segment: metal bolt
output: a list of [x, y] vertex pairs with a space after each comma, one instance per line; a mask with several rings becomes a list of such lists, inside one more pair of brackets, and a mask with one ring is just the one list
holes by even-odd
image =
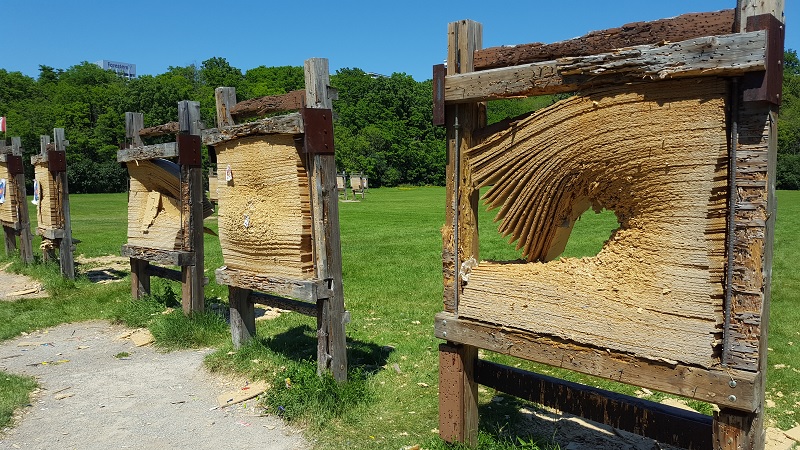
[[732, 402], [736, 402], [737, 398], [735, 395], [729, 395], [728, 398], [729, 401]]
[[447, 332], [445, 330], [443, 333], [443, 337], [446, 337], [447, 336]]
[[445, 326], [447, 325], [447, 321], [446, 320], [442, 320], [442, 325]]
[[735, 380], [731, 380], [729, 383], [729, 385], [731, 388], [735, 388], [737, 385], [737, 384]]

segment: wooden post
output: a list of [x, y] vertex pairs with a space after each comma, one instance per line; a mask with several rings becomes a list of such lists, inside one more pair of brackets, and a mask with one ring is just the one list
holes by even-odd
[[[195, 253], [195, 265], [182, 266], [182, 305], [185, 315], [204, 311], [204, 252], [203, 229], [203, 193], [202, 172], [200, 154], [200, 120], [199, 102], [182, 101], [178, 103], [180, 136], [178, 136], [179, 160], [181, 175], [181, 212], [184, 234], [184, 249]], [[185, 139], [190, 136], [197, 136], [194, 140]]]
[[254, 304], [250, 298], [251, 290], [233, 286], [229, 286], [230, 322], [232, 339], [234, 348], [238, 349], [243, 345], [253, 339], [256, 334]]
[[[308, 169], [311, 192], [312, 214], [312, 229], [316, 274], [317, 278], [328, 281], [332, 292], [332, 298], [318, 300], [318, 374], [330, 369], [336, 381], [345, 381], [347, 377], [347, 366], [345, 324], [347, 317], [344, 305], [344, 295], [341, 283], [342, 277], [341, 252], [335, 158], [333, 153], [320, 154], [315, 153], [309, 156]], [[328, 60], [323, 58], [313, 58], [305, 61], [306, 106], [310, 108], [331, 109], [333, 93], [329, 86], [329, 69]]]
[[150, 295], [151, 291], [150, 282], [150, 275], [148, 271], [150, 265], [148, 261], [135, 258], [130, 258], [131, 272], [131, 290], [132, 298], [135, 300], [141, 299], [143, 296]]
[[[67, 170], [55, 173], [56, 183], [60, 185], [61, 199], [61, 204], [63, 209], [64, 227], [64, 234], [59, 243], [59, 256], [62, 276], [75, 280], [75, 273], [73, 248], [73, 242], [71, 232], [71, 221]], [[65, 152], [68, 141], [65, 139], [64, 128], [54, 128], [54, 142], [56, 151]]]
[[232, 108], [236, 105], [236, 91], [234, 87], [219, 87], [215, 89], [216, 110], [217, 118], [217, 127], [230, 126], [235, 124], [235, 123], [230, 112]]
[[139, 131], [144, 128], [143, 113], [125, 112], [125, 120], [126, 138], [130, 141], [128, 142], [129, 148], [143, 146], [143, 142], [139, 134]]
[[[777, 151], [777, 118], [781, 95], [781, 81], [783, 49], [784, 0], [738, 0], [736, 31], [743, 32], [767, 28], [769, 42], [767, 68], [763, 74], [748, 74], [731, 94], [731, 102], [737, 109], [734, 115], [731, 146], [736, 161], [743, 161], [734, 167], [733, 204], [728, 206], [734, 209], [732, 257], [728, 259], [733, 265], [727, 285], [728, 292], [726, 309], [728, 320], [724, 345], [732, 346], [732, 336], [736, 336], [736, 348], [725, 348], [726, 363], [729, 367], [756, 372], [759, 405], [755, 412], [749, 413], [723, 408], [714, 416], [713, 428], [715, 449], [728, 450], [761, 450], [765, 444], [764, 413], [764, 391], [767, 369], [767, 343], [774, 233], [776, 211], [775, 182]], [[753, 218], [763, 218], [762, 223], [754, 222]]]
[[[460, 292], [459, 269], [462, 263], [469, 260], [478, 261], [478, 191], [473, 188], [471, 177], [463, 158], [462, 150], [471, 147], [473, 139], [473, 132], [485, 124], [485, 106], [479, 102], [446, 107], [447, 145], [448, 152], [446, 181], [447, 185], [446, 222], [443, 234], [444, 310], [457, 313]], [[440, 436], [446, 440], [456, 440], [471, 446], [477, 445], [477, 425], [478, 421], [477, 388], [472, 367], [477, 356], [477, 348], [465, 345], [458, 347], [457, 358], [452, 355], [454, 347], [446, 346], [440, 348], [440, 373], [440, 391], [439, 395], [440, 413]], [[469, 19], [448, 24], [448, 54], [447, 75], [472, 72], [474, 68], [473, 53], [482, 48], [482, 25]], [[441, 374], [447, 374], [447, 379], [441, 379]], [[457, 414], [453, 408], [461, 408]], [[453, 367], [442, 367], [449, 364]]]
[[[16, 197], [18, 200], [18, 219], [20, 226], [19, 235], [20, 233], [20, 257], [23, 262], [30, 265], [34, 260], [32, 248], [32, 235], [30, 227], [30, 220], [25, 185], [25, 177], [24, 172], [15, 175]], [[22, 157], [21, 137], [12, 137], [12, 155]]]

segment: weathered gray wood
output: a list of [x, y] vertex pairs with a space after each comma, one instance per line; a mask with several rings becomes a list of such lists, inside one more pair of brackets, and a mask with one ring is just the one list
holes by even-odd
[[143, 143], [139, 132], [143, 129], [144, 120], [143, 119], [143, 113], [125, 112], [125, 122], [126, 138], [130, 140], [131, 147], [142, 147]]
[[[147, 272], [149, 275], [170, 280], [172, 281], [181, 282], [182, 280], [182, 275], [181, 271], [155, 265], [147, 265]], [[204, 286], [208, 284], [209, 280], [206, 276], [203, 279], [203, 284]]]
[[729, 34], [738, 31], [734, 29], [734, 9], [713, 12], [691, 13], [671, 18], [645, 22], [628, 23], [620, 27], [590, 32], [586, 35], [565, 41], [548, 44], [536, 43], [487, 48], [475, 52], [475, 70], [483, 70], [558, 59], [565, 57], [593, 55], [612, 51], [618, 49], [640, 45], [676, 42], [699, 37]]
[[[345, 381], [347, 377], [347, 365], [345, 328], [346, 316], [342, 283], [342, 270], [338, 202], [336, 186], [336, 162], [333, 154], [313, 154], [308, 165], [311, 203], [312, 207], [312, 229], [315, 263], [316, 277], [329, 282], [334, 294], [325, 302], [318, 304], [318, 372], [330, 370], [337, 381]], [[305, 61], [306, 105], [310, 108], [332, 109], [332, 96], [329, 90], [329, 65], [327, 59], [313, 58]]]
[[450, 443], [459, 442], [474, 448], [477, 444], [477, 436], [478, 426], [477, 407], [473, 408], [472, 404], [477, 404], [477, 384], [475, 376], [475, 371], [478, 355], [477, 347], [466, 345], [455, 345], [448, 343], [439, 345], [439, 434], [442, 439]]
[[[19, 199], [18, 207], [20, 230], [19, 229], [20, 243], [20, 259], [27, 264], [33, 263], [34, 257], [32, 247], [32, 234], [31, 230], [28, 204], [25, 185], [25, 175], [23, 173], [15, 175], [15, 185], [17, 189], [16, 198]], [[12, 137], [12, 155], [21, 156], [22, 152], [21, 141], [20, 137]]]
[[610, 392], [595, 388], [486, 361], [478, 360], [475, 371], [477, 381], [481, 384], [556, 410], [572, 414], [619, 429], [646, 436], [661, 443], [689, 449], [712, 449], [712, 418], [694, 411], [689, 411], [638, 398]]
[[256, 121], [223, 128], [203, 130], [202, 138], [204, 144], [212, 146], [225, 142], [250, 136], [274, 134], [284, 134], [295, 135], [304, 133], [303, 123], [299, 113], [292, 113], [286, 115], [266, 118]]
[[236, 105], [236, 91], [234, 87], [217, 87], [215, 90], [216, 114], [217, 120], [217, 127], [220, 128], [234, 125], [235, 123], [230, 110]]
[[237, 104], [230, 110], [230, 114], [237, 119], [241, 119], [260, 116], [270, 113], [298, 110], [304, 107], [306, 92], [303, 90], [296, 90], [282, 95], [262, 97], [243, 101]]
[[[447, 128], [447, 154], [446, 181], [447, 187], [445, 225], [443, 229], [444, 310], [457, 312], [461, 285], [459, 278], [460, 261], [479, 260], [478, 231], [478, 192], [462, 168], [467, 167], [463, 150], [472, 146], [474, 131], [485, 126], [485, 105], [472, 103], [465, 105], [448, 105], [445, 109], [445, 120]], [[448, 383], [440, 382], [439, 405], [440, 436], [444, 439], [451, 439], [450, 432], [460, 441], [470, 445], [476, 445], [478, 424], [477, 384], [474, 379], [473, 362], [477, 355], [477, 347], [467, 344], [458, 347], [457, 358], [449, 357], [443, 362], [440, 349], [440, 364], [447, 362], [457, 364], [453, 369], [457, 387], [448, 387]], [[468, 20], [448, 24], [448, 42], [447, 73], [450, 77], [474, 71], [474, 54], [482, 48], [482, 24]], [[458, 413], [449, 417], [444, 411], [454, 410], [445, 406], [447, 402], [455, 402]], [[440, 367], [440, 374], [446, 369]]]
[[276, 295], [308, 302], [315, 302], [321, 298], [328, 298], [332, 296], [332, 291], [327, 287], [327, 283], [323, 280], [292, 280], [274, 277], [255, 275], [224, 267], [216, 270], [215, 275], [218, 284], [241, 287], [255, 291], [267, 292]]
[[53, 240], [62, 239], [65, 235], [65, 229], [56, 229], [46, 228], [48, 229], [37, 228], [37, 234], [47, 239]]
[[313, 317], [317, 316], [317, 306], [313, 303], [296, 300], [260, 292], [251, 292], [250, 299], [252, 302], [280, 309], [290, 310], [304, 315]]
[[602, 351], [549, 337], [475, 321], [460, 319], [451, 313], [438, 313], [435, 322], [435, 335], [440, 339], [467, 344], [495, 352], [595, 376], [716, 404], [738, 410], [753, 411], [758, 407], [757, 390], [764, 388], [758, 374], [739, 370], [708, 370], [681, 364], [659, 363], [611, 351]]
[[175, 142], [169, 142], [171, 143], [166, 143], [150, 145], [139, 147], [118, 150], [117, 155], [117, 162], [132, 162], [160, 158], [173, 158], [178, 156], [178, 149]]
[[5, 226], [7, 225], [2, 225], [3, 230], [5, 247], [5, 251], [7, 256], [11, 256], [16, 250], [16, 231], [11, 227]]
[[670, 78], [722, 75], [729, 76], [739, 75], [749, 72], [766, 70], [766, 32], [756, 32], [697, 38], [665, 45], [643, 45], [598, 55], [564, 58], [557, 60], [447, 76], [445, 83], [445, 102], [450, 103], [463, 103], [513, 97], [550, 94], [576, 91], [589, 86], [594, 87], [635, 81], [658, 80]]
[[150, 266], [148, 261], [135, 258], [130, 258], [131, 272], [131, 295], [134, 300], [140, 299], [144, 296], [150, 295], [151, 290], [150, 278], [150, 274], [149, 270]]
[[244, 344], [252, 340], [256, 334], [254, 305], [250, 297], [251, 291], [249, 290], [233, 286], [229, 286], [230, 323], [233, 346], [237, 350]]
[[[61, 203], [63, 209], [64, 225], [64, 235], [60, 242], [59, 256], [61, 272], [63, 276], [73, 280], [75, 279], [75, 269], [74, 262], [73, 243], [71, 229], [71, 217], [67, 171], [56, 174], [56, 182], [60, 183], [61, 187], [60, 191], [62, 196]], [[56, 147], [56, 151], [65, 151], [68, 144], [66, 140], [63, 128], [56, 128], [54, 131], [54, 142]]]
[[746, 32], [747, 22], [747, 18], [765, 14], [771, 14], [777, 18], [782, 22], [785, 22], [784, 10], [785, 6], [785, 0], [738, 0], [736, 11], [736, 22], [739, 32]]
[[178, 266], [186, 266], [195, 264], [195, 256], [194, 252], [187, 251], [169, 250], [132, 246], [127, 244], [122, 246], [121, 251], [121, 256], [126, 257], [144, 260], [160, 264]]

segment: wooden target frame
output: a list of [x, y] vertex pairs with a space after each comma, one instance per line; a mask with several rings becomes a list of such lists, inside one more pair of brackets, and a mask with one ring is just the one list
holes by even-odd
[[17, 249], [17, 237], [19, 237], [19, 248], [21, 260], [28, 264], [33, 263], [32, 241], [24, 174], [21, 141], [20, 137], [11, 137], [11, 146], [7, 146], [5, 141], [0, 141], [0, 179], [5, 180], [4, 187], [4, 201], [0, 205], [0, 223], [3, 229], [6, 254], [9, 255]]
[[[446, 225], [443, 229], [444, 311], [436, 316], [435, 335], [448, 342], [440, 346], [440, 434], [445, 440], [477, 443], [477, 384], [483, 385], [684, 448], [761, 449], [764, 443], [763, 421], [767, 326], [775, 203], [776, 119], [780, 101], [783, 47], [783, 1], [738, 1], [736, 9], [633, 24], [554, 44], [532, 44], [482, 49], [482, 25], [472, 21], [450, 23], [447, 66], [434, 67], [434, 121], [447, 127], [448, 148]], [[708, 351], [701, 344], [689, 350], [669, 349], [669, 338], [661, 352], [620, 343], [613, 329], [602, 339], [578, 322], [593, 315], [558, 306], [581, 298], [582, 293], [563, 289], [558, 280], [548, 280], [547, 264], [537, 263], [544, 276], [529, 286], [518, 282], [518, 296], [500, 309], [491, 284], [513, 283], [514, 276], [500, 275], [509, 267], [480, 262], [477, 227], [478, 187], [495, 185], [488, 198], [499, 208], [508, 234], [520, 241], [531, 261], [549, 261], [564, 236], [556, 229], [569, 227], [588, 205], [576, 206], [584, 196], [597, 207], [622, 204], [602, 197], [603, 188], [579, 185], [580, 194], [565, 195], [576, 182], [549, 180], [543, 208], [524, 210], [536, 202], [532, 193], [524, 203], [513, 203], [524, 194], [526, 178], [512, 179], [514, 170], [533, 174], [539, 168], [513, 153], [518, 142], [550, 143], [557, 149], [569, 136], [541, 136], [560, 107], [587, 120], [583, 127], [621, 127], [627, 119], [591, 122], [605, 104], [633, 93], [642, 95], [617, 102], [657, 108], [695, 99], [696, 118], [715, 122], [712, 142], [722, 150], [709, 156], [716, 168], [707, 174], [706, 198], [713, 197], [717, 215], [702, 226], [716, 228], [712, 256], [702, 264], [708, 277], [695, 285], [711, 291], [682, 294], [688, 305], [703, 298], [714, 298], [706, 329], [698, 334], [708, 340]], [[713, 418], [495, 364], [478, 358], [479, 348], [715, 404], [721, 409]], [[578, 91], [579, 96], [529, 117], [518, 118], [486, 127], [484, 100]], [[713, 96], [720, 107], [705, 109], [711, 101], [676, 81], [711, 83], [719, 83]], [[682, 344], [696, 327], [671, 325], [671, 339]], [[550, 317], [536, 310], [549, 291], [554, 299]], [[582, 267], [566, 264], [565, 274], [574, 278], [587, 277]], [[568, 198], [566, 207], [547, 205], [547, 197]], [[677, 94], [672, 100], [654, 99], [661, 88]], [[666, 303], [655, 302], [652, 311], [671, 314]], [[592, 165], [587, 162], [571, 173], [578, 178]], [[617, 325], [636, 324], [620, 314]], [[624, 292], [610, 294], [624, 304]], [[664, 286], [663, 295], [671, 294], [670, 286]], [[614, 181], [611, 174], [597, 180]], [[547, 218], [552, 225], [537, 225]], [[525, 316], [526, 307], [536, 311]]]

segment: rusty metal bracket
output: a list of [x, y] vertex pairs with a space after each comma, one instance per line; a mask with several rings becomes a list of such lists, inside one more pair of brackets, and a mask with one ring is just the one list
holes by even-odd
[[52, 150], [48, 150], [47, 153], [48, 170], [51, 172], [66, 172], [66, 152], [62, 151]]
[[304, 136], [303, 151], [309, 154], [334, 154], [333, 124], [332, 113], [331, 109], [303, 108], [301, 111], [305, 132]]
[[7, 165], [10, 176], [18, 175], [23, 173], [23, 167], [22, 156], [18, 155], [7, 155]]
[[764, 101], [777, 105], [781, 105], [782, 95], [782, 83], [785, 29], [784, 24], [772, 14], [763, 14], [756, 16], [748, 17], [746, 27], [747, 32], [763, 30], [767, 30], [766, 71], [746, 73], [743, 79], [743, 101], [748, 102]]
[[445, 107], [444, 90], [445, 84], [446, 68], [444, 64], [433, 65], [433, 77], [432, 81], [433, 89], [433, 125], [437, 126], [441, 126], [445, 125]]
[[178, 161], [180, 165], [193, 166], [201, 166], [201, 136], [182, 133], [176, 134], [176, 139], [178, 147], [178, 152], [179, 156]]

